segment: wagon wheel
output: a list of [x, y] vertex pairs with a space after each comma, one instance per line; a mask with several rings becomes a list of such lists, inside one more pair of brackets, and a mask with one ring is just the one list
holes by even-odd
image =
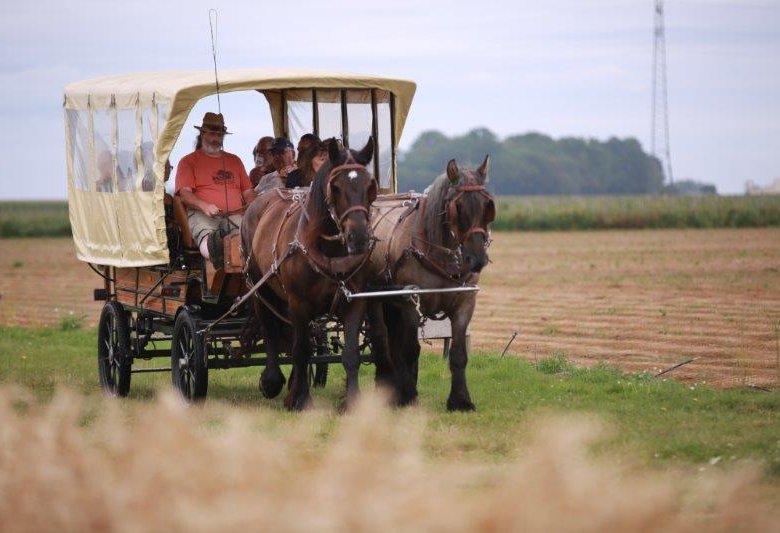
[[186, 401], [193, 402], [204, 399], [207, 393], [208, 383], [208, 368], [206, 362], [206, 350], [202, 335], [198, 333], [198, 324], [192, 313], [185, 308], [180, 312], [175, 321], [172, 337], [171, 362], [172, 376], [172, 383]]
[[123, 397], [127, 396], [130, 386], [132, 358], [130, 351], [129, 326], [126, 314], [122, 305], [115, 301], [109, 301], [104, 306], [101, 313], [98, 328], [98, 372], [102, 389], [109, 395]]

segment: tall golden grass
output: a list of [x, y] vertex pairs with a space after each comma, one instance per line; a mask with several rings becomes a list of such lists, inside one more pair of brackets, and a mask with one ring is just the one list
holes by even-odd
[[187, 408], [169, 393], [160, 393], [156, 403], [131, 406], [110, 400], [88, 400], [65, 390], [43, 405], [19, 388], [0, 388], [0, 521], [3, 531], [209, 531], [242, 530], [291, 531], [620, 531], [778, 530], [778, 509], [754, 491], [757, 473], [747, 465], [730, 472], [683, 473], [650, 471], [625, 458], [592, 458], [587, 446], [604, 431], [594, 420], [567, 417], [539, 420], [527, 445], [519, 446], [516, 460], [508, 465], [477, 465], [425, 458], [423, 447], [424, 415], [419, 409], [388, 411], [382, 399], [368, 393], [353, 413], [334, 420], [329, 412], [315, 411], [269, 425], [262, 411], [248, 411], [210, 402], [205, 408]]

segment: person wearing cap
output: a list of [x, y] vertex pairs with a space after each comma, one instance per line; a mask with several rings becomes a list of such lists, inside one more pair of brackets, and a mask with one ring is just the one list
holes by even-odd
[[249, 177], [253, 187], [256, 187], [261, 177], [274, 170], [270, 153], [270, 148], [275, 138], [269, 136], [265, 136], [259, 139], [252, 152], [253, 158], [255, 162], [255, 167], [249, 173]]
[[[230, 233], [238, 230], [244, 209], [256, 197], [243, 164], [238, 157], [223, 150], [224, 135], [229, 134], [225, 126], [223, 115], [207, 112], [204, 116], [202, 126], [194, 126], [200, 131], [196, 150], [181, 159], [177, 167], [176, 180], [176, 192], [188, 209], [188, 218], [193, 239], [197, 243], [202, 255], [213, 262], [218, 267], [221, 263], [221, 237], [224, 232]], [[218, 233], [221, 222], [223, 227]], [[226, 225], [223, 220], [230, 221]]]
[[295, 150], [293, 144], [287, 139], [283, 137], [277, 137], [272, 144], [270, 151], [273, 163], [274, 171], [263, 176], [255, 188], [255, 192], [259, 194], [269, 189], [287, 186], [287, 177], [296, 168], [295, 159]]

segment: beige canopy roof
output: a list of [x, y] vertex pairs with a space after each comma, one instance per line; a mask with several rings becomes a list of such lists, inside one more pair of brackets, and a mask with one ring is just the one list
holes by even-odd
[[[76, 109], [86, 109], [90, 107], [109, 107], [113, 101], [117, 106], [122, 102], [129, 104], [134, 100], [156, 102], [161, 100], [168, 103], [170, 111], [165, 127], [159, 134], [156, 149], [157, 161], [165, 160], [174, 146], [179, 133], [194, 105], [202, 98], [216, 93], [214, 70], [174, 70], [105, 76], [73, 83], [65, 86], [65, 106]], [[380, 89], [389, 91], [396, 96], [395, 115], [395, 141], [397, 145], [404, 127], [417, 84], [408, 80], [386, 78], [369, 75], [310, 69], [232, 69], [219, 72], [220, 93], [247, 90], [271, 91], [289, 89], [326, 88]], [[281, 112], [273, 105], [272, 112], [275, 134], [281, 135], [283, 130]]]
[[[165, 229], [163, 175], [164, 166], [192, 109], [198, 101], [217, 92], [213, 70], [178, 70], [103, 76], [66, 85], [64, 98], [70, 217], [78, 258], [88, 262], [117, 266], [146, 266], [169, 262]], [[282, 135], [285, 130], [282, 91], [290, 91], [287, 98], [305, 100], [307, 93], [291, 89], [374, 89], [385, 95], [392, 94], [394, 107], [393, 142], [397, 147], [416, 88], [415, 82], [368, 75], [309, 69], [233, 69], [219, 71], [219, 89], [221, 93], [253, 90], [262, 91], [269, 103], [275, 135]], [[113, 186], [105, 187], [100, 180], [106, 169], [113, 178]], [[128, 122], [137, 125], [129, 138], [121, 139]], [[139, 177], [127, 187], [122, 180], [132, 181], [133, 176]], [[152, 177], [147, 187], [145, 175]], [[131, 150], [123, 149], [123, 141]]]

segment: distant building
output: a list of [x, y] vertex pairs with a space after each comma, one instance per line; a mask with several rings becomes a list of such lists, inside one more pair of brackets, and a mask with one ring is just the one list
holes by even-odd
[[780, 194], [780, 178], [776, 178], [773, 182], [768, 185], [764, 187], [758, 186], [751, 180], [747, 180], [745, 187], [746, 191], [746, 195], [773, 195]]

